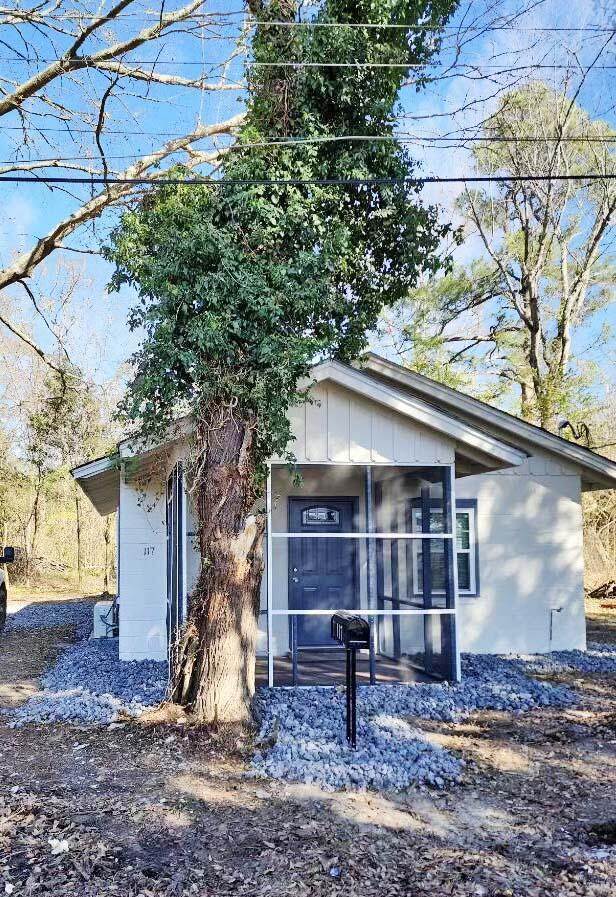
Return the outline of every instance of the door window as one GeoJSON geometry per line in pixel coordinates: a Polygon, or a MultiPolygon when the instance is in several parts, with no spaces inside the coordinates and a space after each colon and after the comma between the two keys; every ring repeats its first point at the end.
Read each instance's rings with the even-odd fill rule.
{"type": "Polygon", "coordinates": [[[309,525],[320,526],[324,525],[329,526],[338,526],[340,522],[340,513],[338,509],[324,506],[317,506],[308,508],[302,510],[302,526],[309,525]]]}

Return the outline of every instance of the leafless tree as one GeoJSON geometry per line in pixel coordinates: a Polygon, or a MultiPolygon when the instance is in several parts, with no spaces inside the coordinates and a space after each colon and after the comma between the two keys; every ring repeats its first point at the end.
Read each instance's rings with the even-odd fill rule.
{"type": "Polygon", "coordinates": [[[475,189],[469,184],[459,197],[458,206],[465,218],[465,238],[475,237],[481,254],[468,268],[458,267],[449,275],[417,290],[382,330],[411,365],[430,373],[440,370],[455,386],[466,380],[470,371],[480,390],[487,390],[490,374],[496,378],[496,392],[518,390],[521,415],[554,430],[560,414],[582,416],[590,410],[583,401],[589,381],[581,359],[573,356],[573,336],[615,299],[613,243],[616,218],[616,131],[605,121],[593,118],[577,103],[584,78],[576,82],[570,72],[557,91],[538,79],[509,91],[483,127],[485,141],[472,148],[477,174],[506,177],[505,182],[475,189]]]}
{"type": "MultiPolygon", "coordinates": [[[[237,94],[242,86],[229,78],[229,65],[243,50],[245,31],[241,23],[225,30],[225,15],[211,11],[211,4],[200,0],[181,3],[162,0],[157,8],[141,0],[119,0],[106,8],[102,3],[94,13],[85,0],[49,0],[22,7],[21,3],[0,8],[0,50],[7,54],[0,69],[0,113],[6,137],[12,141],[11,158],[0,163],[0,176],[30,175],[35,178],[48,174],[128,181],[145,177],[154,181],[179,162],[191,169],[204,165],[211,172],[242,119],[242,114],[218,114],[209,107],[214,98],[237,94]],[[142,127],[143,110],[151,122],[169,121],[174,111],[173,127],[142,127]],[[183,67],[183,56],[203,63],[183,67]]],[[[80,251],[79,235],[106,210],[129,198],[136,188],[131,183],[111,183],[96,187],[67,184],[48,188],[65,195],[69,208],[43,234],[37,233],[0,271],[0,292],[18,284],[27,299],[36,305],[36,296],[27,283],[39,265],[58,249],[80,251]]],[[[2,306],[0,323],[53,367],[53,359],[2,306]]]]}

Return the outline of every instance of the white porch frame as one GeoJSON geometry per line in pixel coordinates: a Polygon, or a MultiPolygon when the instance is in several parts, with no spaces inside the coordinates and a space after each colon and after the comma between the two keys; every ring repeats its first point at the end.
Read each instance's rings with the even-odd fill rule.
{"type": "MultiPolygon", "coordinates": [[[[273,620],[274,616],[332,616],[334,609],[297,610],[273,609],[273,539],[316,538],[342,538],[363,539],[374,544],[375,540],[405,540],[440,539],[451,544],[453,594],[453,608],[443,608],[391,610],[372,608],[350,609],[354,613],[369,617],[384,616],[454,616],[453,630],[455,674],[456,682],[461,679],[461,670],[459,640],[457,630],[458,587],[457,564],[457,541],[454,537],[455,533],[376,533],[372,532],[334,533],[311,533],[309,537],[305,534],[280,531],[274,532],[272,528],[272,467],[287,467],[284,461],[269,461],[266,485],[266,562],[267,566],[266,587],[267,621],[268,687],[274,687],[273,620]]],[[[333,462],[310,461],[301,463],[297,466],[345,467],[364,469],[390,467],[412,470],[442,468],[449,470],[449,490],[453,527],[455,532],[455,463],[440,462],[410,465],[396,462],[333,462]]]]}

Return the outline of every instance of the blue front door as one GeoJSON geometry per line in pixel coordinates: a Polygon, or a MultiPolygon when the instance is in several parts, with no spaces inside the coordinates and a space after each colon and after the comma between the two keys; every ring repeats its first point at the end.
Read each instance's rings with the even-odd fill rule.
{"type": "MultiPolygon", "coordinates": [[[[325,609],[331,612],[327,616],[301,615],[296,618],[298,646],[304,648],[335,647],[330,635],[330,616],[337,610],[359,608],[356,539],[292,538],[289,542],[289,610],[325,609]]],[[[301,533],[341,533],[354,531],[355,498],[313,498],[289,498],[289,531],[301,533]]]]}

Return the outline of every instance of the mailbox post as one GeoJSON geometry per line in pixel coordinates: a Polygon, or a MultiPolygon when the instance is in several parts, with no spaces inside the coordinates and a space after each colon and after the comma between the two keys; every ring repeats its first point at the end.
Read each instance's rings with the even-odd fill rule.
{"type": "Polygon", "coordinates": [[[331,621],[331,637],[346,649],[346,737],[353,749],[356,749],[357,741],[356,694],[357,689],[356,668],[356,654],[359,649],[370,649],[370,624],[362,618],[343,611],[333,614],[331,621]]]}

